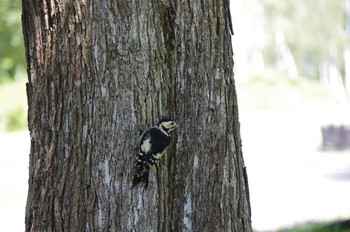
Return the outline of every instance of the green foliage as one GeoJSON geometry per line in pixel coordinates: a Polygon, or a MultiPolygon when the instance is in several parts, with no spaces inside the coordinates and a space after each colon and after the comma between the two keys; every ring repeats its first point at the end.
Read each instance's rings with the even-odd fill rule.
{"type": "Polygon", "coordinates": [[[7,80],[0,85],[0,131],[13,131],[27,128],[27,104],[26,100],[25,79],[23,78],[19,81],[7,80]]]}
{"type": "Polygon", "coordinates": [[[21,21],[21,1],[17,0],[1,0],[0,3],[0,83],[7,79],[14,79],[18,74],[18,70],[25,70],[25,65],[24,46],[23,41],[21,21]]]}
{"type": "Polygon", "coordinates": [[[248,80],[250,81],[237,82],[237,88],[239,104],[240,108],[246,110],[278,109],[282,108],[291,107],[298,105],[302,102],[309,101],[322,101],[329,98],[329,91],[314,80],[310,80],[303,78],[290,79],[285,73],[277,71],[274,69],[267,69],[261,74],[253,76],[248,80]]]}
{"type": "Polygon", "coordinates": [[[0,110],[0,130],[12,131],[26,128],[27,126],[26,120],[27,104],[26,100],[24,74],[26,65],[25,63],[24,48],[21,21],[21,1],[17,0],[1,0],[0,3],[0,110]]]}
{"type": "Polygon", "coordinates": [[[298,1],[285,1],[263,0],[262,3],[265,13],[266,20],[265,25],[265,38],[266,44],[264,51],[268,62],[273,64],[276,58],[274,53],[275,47],[275,32],[280,31],[284,33],[287,42],[295,59],[299,71],[302,75],[314,78],[318,77],[319,63],[330,60],[338,64],[338,67],[343,67],[343,51],[347,44],[347,38],[345,32],[345,10],[344,1],[325,0],[319,1],[310,0],[298,1]]]}
{"type": "Polygon", "coordinates": [[[14,131],[23,129],[27,127],[27,122],[26,124],[25,117],[26,115],[25,110],[21,105],[17,105],[17,106],[10,110],[7,114],[7,121],[5,129],[7,131],[14,131]]]}

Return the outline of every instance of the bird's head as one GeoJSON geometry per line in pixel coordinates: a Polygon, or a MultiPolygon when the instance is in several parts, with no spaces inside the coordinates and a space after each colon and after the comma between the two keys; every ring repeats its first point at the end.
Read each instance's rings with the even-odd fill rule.
{"type": "Polygon", "coordinates": [[[177,127],[177,123],[174,121],[170,119],[166,118],[162,118],[158,123],[158,127],[162,129],[166,132],[170,132],[176,128],[177,127]]]}

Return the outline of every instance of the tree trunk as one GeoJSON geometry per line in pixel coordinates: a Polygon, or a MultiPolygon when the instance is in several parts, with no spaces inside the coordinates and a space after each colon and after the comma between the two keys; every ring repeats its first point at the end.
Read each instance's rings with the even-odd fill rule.
{"type": "Polygon", "coordinates": [[[233,75],[230,20],[228,1],[173,1],[167,0],[135,1],[40,1],[24,0],[22,18],[28,68],[28,81],[27,88],[29,109],[28,118],[31,141],[28,196],[26,210],[26,231],[251,231],[249,193],[242,155],[236,96],[233,75]],[[158,167],[150,173],[150,183],[147,191],[141,187],[132,189],[131,185],[140,132],[154,125],[162,115],[173,118],[179,125],[170,148],[158,167]]]}

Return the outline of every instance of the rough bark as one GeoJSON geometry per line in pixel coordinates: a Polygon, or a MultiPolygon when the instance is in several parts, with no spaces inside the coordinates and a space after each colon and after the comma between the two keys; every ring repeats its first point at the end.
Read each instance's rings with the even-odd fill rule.
{"type": "Polygon", "coordinates": [[[233,56],[231,46],[231,32],[228,1],[203,0],[187,1],[154,0],[150,1],[64,1],[60,0],[48,1],[23,0],[23,28],[28,68],[28,81],[27,88],[29,109],[28,118],[31,141],[28,196],[26,210],[26,231],[251,231],[249,198],[247,180],[242,156],[236,96],[233,75],[233,56]],[[142,188],[130,189],[139,133],[153,125],[162,116],[169,116],[178,122],[179,128],[172,144],[159,167],[150,174],[150,184],[146,192],[142,188]]]}

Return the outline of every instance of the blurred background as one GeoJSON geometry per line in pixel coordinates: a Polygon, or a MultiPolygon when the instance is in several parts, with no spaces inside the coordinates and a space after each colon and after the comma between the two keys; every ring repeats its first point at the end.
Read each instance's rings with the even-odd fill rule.
{"type": "Polygon", "coordinates": [[[257,231],[284,231],[289,228],[289,231],[331,231],[330,226],[339,222],[348,223],[348,228],[339,231],[350,231],[350,196],[350,49],[350,0],[308,0],[300,1],[286,0],[282,1],[272,0],[233,0],[231,4],[231,13],[234,32],[233,40],[236,84],[239,104],[243,150],[249,181],[252,212],[252,226],[257,231]]]}
{"type": "MultiPolygon", "coordinates": [[[[230,5],[234,33],[233,40],[235,67],[235,76],[239,105],[244,157],[248,172],[252,212],[252,223],[255,231],[319,231],[332,223],[350,219],[350,0],[306,0],[302,1],[284,0],[232,0],[230,5]]],[[[17,0],[0,0],[0,181],[0,231],[23,231],[28,175],[29,135],[26,121],[27,105],[25,88],[26,78],[26,69],[21,24],[21,2],[17,0]]]]}
{"type": "Polygon", "coordinates": [[[25,208],[28,184],[29,147],[30,147],[26,118],[27,108],[27,104],[25,87],[26,79],[26,69],[22,31],[21,22],[21,0],[0,0],[0,231],[24,231],[24,224],[25,208]]]}

